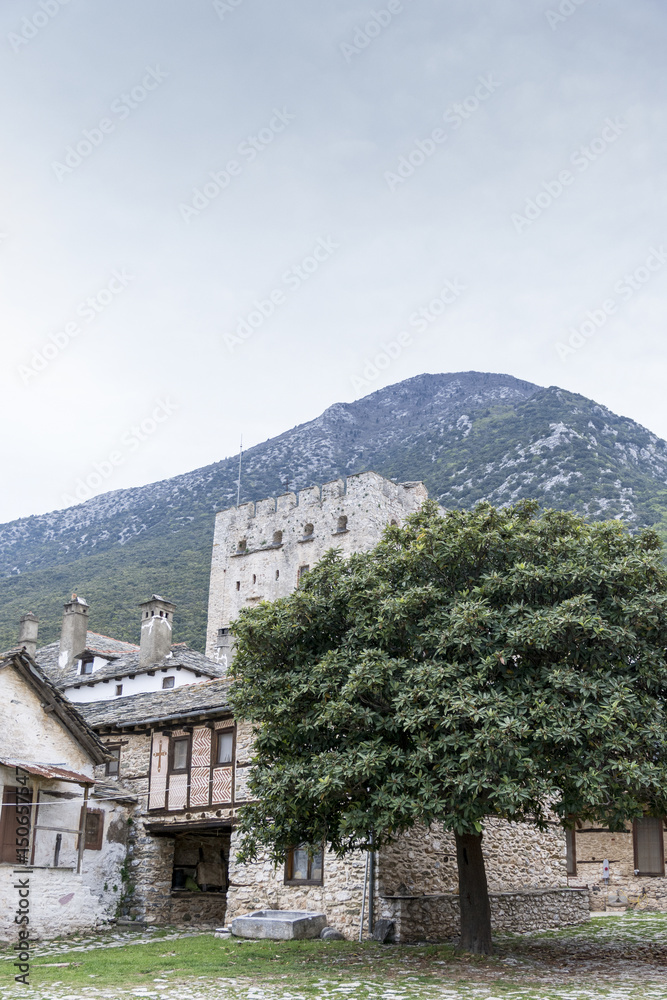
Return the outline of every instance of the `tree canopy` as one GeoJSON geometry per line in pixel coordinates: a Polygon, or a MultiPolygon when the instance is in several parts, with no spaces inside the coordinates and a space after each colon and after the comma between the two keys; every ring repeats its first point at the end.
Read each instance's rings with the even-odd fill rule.
{"type": "MultiPolygon", "coordinates": [[[[390,526],[374,550],[345,559],[335,550],[326,555],[290,597],[243,612],[233,627],[238,640],[232,698],[237,716],[256,724],[255,753],[250,788],[256,801],[242,810],[243,856],[249,858],[264,848],[278,861],[293,844],[326,842],[339,854],[368,845],[371,830],[375,849],[417,823],[439,823],[458,837],[460,892],[464,847],[482,834],[486,816],[545,824],[550,812],[571,826],[576,816],[620,830],[628,818],[667,814],[667,660],[667,581],[658,537],[650,530],[632,536],[618,521],[590,523],[573,514],[550,510],[541,514],[532,500],[499,510],[483,503],[470,512],[443,512],[429,501],[401,527],[390,526]]],[[[490,950],[490,923],[485,936],[462,935],[472,950],[490,950]]]]}

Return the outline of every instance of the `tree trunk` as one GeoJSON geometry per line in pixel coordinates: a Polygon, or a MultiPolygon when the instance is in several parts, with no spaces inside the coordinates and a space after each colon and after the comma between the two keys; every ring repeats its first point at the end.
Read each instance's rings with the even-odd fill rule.
{"type": "Polygon", "coordinates": [[[488,955],[492,954],[491,914],[484,860],[482,852],[482,835],[463,835],[455,834],[457,854],[461,932],[459,948],[472,953],[488,955]]]}

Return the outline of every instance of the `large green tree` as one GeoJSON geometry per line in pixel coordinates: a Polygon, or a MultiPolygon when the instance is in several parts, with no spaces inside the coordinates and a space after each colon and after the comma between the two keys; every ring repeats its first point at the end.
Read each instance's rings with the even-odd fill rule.
{"type": "Polygon", "coordinates": [[[339,854],[369,847],[371,831],[375,849],[416,824],[439,824],[456,835],[462,947],[481,954],[491,952],[490,912],[482,845],[486,817],[545,824],[551,811],[567,826],[580,817],[620,830],[629,817],[667,814],[667,737],[665,707],[667,692],[667,582],[658,539],[650,530],[633,536],[618,521],[590,524],[575,515],[550,510],[540,514],[534,501],[498,510],[484,503],[471,512],[443,512],[429,502],[402,527],[388,527],[376,549],[346,560],[332,550],[289,597],[242,613],[235,626],[238,642],[232,698],[238,716],[255,723],[256,737],[251,789],[257,801],[242,810],[243,856],[249,859],[265,848],[278,861],[291,844],[327,842],[339,854]]]}

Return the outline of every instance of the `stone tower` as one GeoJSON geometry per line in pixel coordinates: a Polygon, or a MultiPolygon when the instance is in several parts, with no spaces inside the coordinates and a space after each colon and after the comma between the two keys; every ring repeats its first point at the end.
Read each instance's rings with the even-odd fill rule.
{"type": "Polygon", "coordinates": [[[326,551],[336,546],[346,555],[372,548],[379,540],[384,527],[392,521],[398,524],[419,508],[428,495],[422,482],[397,484],[373,472],[367,472],[300,491],[223,510],[216,515],[211,571],[206,656],[228,666],[234,651],[229,627],[242,608],[255,606],[262,600],[272,601],[289,594],[295,589],[301,576],[314,566],[326,551]]]}

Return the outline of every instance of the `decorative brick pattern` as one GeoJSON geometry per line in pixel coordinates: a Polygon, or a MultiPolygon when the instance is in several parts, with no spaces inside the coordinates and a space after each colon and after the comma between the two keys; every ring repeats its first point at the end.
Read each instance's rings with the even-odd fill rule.
{"type": "Polygon", "coordinates": [[[194,807],[201,806],[207,806],[209,802],[210,769],[207,765],[206,767],[191,767],[190,806],[194,807]]]}
{"type": "Polygon", "coordinates": [[[232,798],[231,789],[232,791],[232,767],[222,767],[214,769],[213,774],[213,783],[212,802],[215,804],[221,804],[231,802],[232,798]]]}
{"type": "Polygon", "coordinates": [[[209,767],[211,755],[211,730],[206,727],[198,727],[193,730],[192,745],[192,767],[209,767]]]}

